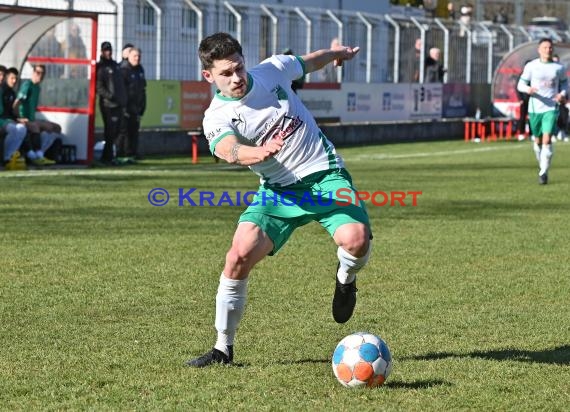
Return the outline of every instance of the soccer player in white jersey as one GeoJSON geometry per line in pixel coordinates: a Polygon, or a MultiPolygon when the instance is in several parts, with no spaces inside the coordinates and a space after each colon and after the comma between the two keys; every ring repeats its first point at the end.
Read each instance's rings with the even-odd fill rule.
{"type": "Polygon", "coordinates": [[[217,363],[230,364],[233,359],[233,345],[237,327],[242,317],[246,301],[248,277],[253,267],[266,256],[275,254],[285,243],[295,229],[315,220],[326,229],[338,246],[337,252],[338,262],[335,289],[332,306],[333,317],[338,324],[348,321],[352,315],[356,302],[356,274],[369,260],[372,234],[366,210],[363,202],[336,202],[338,189],[355,191],[351,178],[335,148],[319,129],[311,114],[291,88],[291,82],[307,73],[321,69],[330,62],[341,65],[342,61],[352,59],[359,51],[358,47],[335,46],[330,49],[319,50],[303,56],[279,55],[271,57],[246,71],[241,44],[227,33],[216,33],[204,39],[198,48],[204,78],[218,88],[210,106],[204,114],[203,128],[212,153],[230,163],[247,166],[260,177],[261,184],[251,204],[240,217],[219,283],[216,299],[215,327],[217,331],[217,339],[213,348],[203,355],[185,362],[188,367],[203,367],[217,363]]]}
{"type": "Polygon", "coordinates": [[[539,184],[543,185],[548,183],[548,173],[553,152],[551,140],[556,128],[560,104],[565,104],[566,100],[568,83],[564,66],[552,60],[553,54],[553,45],[551,39],[540,39],[538,49],[539,58],[532,60],[526,64],[520,77],[517,87],[519,91],[530,95],[528,110],[531,129],[535,138],[533,144],[534,151],[539,165],[539,184]]]}

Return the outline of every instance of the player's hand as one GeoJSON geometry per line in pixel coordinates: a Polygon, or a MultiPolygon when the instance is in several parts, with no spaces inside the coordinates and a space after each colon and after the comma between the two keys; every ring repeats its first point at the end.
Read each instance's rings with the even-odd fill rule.
{"type": "Polygon", "coordinates": [[[528,90],[528,94],[531,95],[535,94],[538,90],[538,89],[534,87],[530,87],[528,90]]]}
{"type": "Polygon", "coordinates": [[[554,99],[557,103],[561,104],[565,104],[566,103],[566,99],[565,96],[559,93],[559,94],[556,95],[554,99]]]}
{"type": "Polygon", "coordinates": [[[337,52],[338,57],[333,61],[333,65],[336,67],[342,66],[343,61],[346,60],[350,60],[359,52],[360,48],[358,46],[353,48],[344,46],[337,46],[332,49],[337,52]]]}
{"type": "Polygon", "coordinates": [[[266,160],[271,157],[275,156],[282,148],[284,144],[284,140],[280,137],[275,137],[270,139],[261,147],[262,151],[262,161],[266,160]]]}

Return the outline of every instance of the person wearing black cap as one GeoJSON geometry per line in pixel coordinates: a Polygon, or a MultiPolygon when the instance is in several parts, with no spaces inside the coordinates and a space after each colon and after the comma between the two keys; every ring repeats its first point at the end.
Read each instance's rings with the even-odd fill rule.
{"type": "Polygon", "coordinates": [[[97,75],[96,86],[97,94],[99,98],[99,105],[104,124],[104,132],[105,144],[102,155],[101,161],[106,164],[114,164],[113,146],[118,136],[122,114],[126,107],[127,101],[127,95],[119,65],[112,57],[112,47],[110,42],[106,41],[101,44],[101,56],[96,68],[97,75]]]}

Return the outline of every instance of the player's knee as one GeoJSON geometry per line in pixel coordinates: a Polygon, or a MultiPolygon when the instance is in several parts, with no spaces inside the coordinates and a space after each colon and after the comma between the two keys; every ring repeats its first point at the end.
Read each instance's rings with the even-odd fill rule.
{"type": "Polygon", "coordinates": [[[357,257],[361,257],[366,256],[368,252],[370,247],[370,242],[368,238],[368,236],[362,236],[355,240],[351,246],[351,250],[348,252],[354,255],[353,256],[357,257]]]}
{"type": "Polygon", "coordinates": [[[351,225],[350,230],[346,230],[342,235],[339,246],[340,246],[353,256],[357,257],[361,257],[366,255],[369,249],[370,244],[369,233],[368,229],[365,225],[361,224],[351,225]]]}

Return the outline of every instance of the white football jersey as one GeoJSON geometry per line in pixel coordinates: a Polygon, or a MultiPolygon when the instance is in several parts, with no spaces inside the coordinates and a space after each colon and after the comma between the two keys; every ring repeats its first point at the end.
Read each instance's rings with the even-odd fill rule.
{"type": "Polygon", "coordinates": [[[262,183],[284,186],[292,184],[310,174],[320,171],[344,167],[343,161],[332,144],[319,129],[312,115],[291,88],[291,81],[304,75],[304,63],[300,57],[285,55],[277,55],[267,59],[248,71],[248,90],[245,96],[239,99],[226,97],[217,92],[205,113],[203,123],[204,132],[209,144],[210,149],[214,154],[216,145],[220,140],[229,135],[235,135],[242,144],[252,146],[260,146],[275,136],[281,136],[285,142],[283,148],[273,157],[249,167],[259,176],[262,183]]]}
{"type": "Polygon", "coordinates": [[[543,113],[557,109],[557,103],[553,98],[563,90],[565,94],[568,86],[567,82],[567,78],[564,66],[556,62],[542,62],[537,58],[526,64],[520,77],[517,89],[522,92],[526,92],[529,86],[539,90],[531,96],[529,102],[529,113],[543,113]]]}

